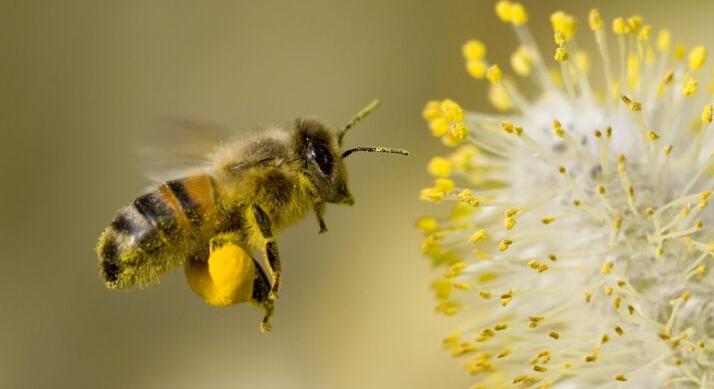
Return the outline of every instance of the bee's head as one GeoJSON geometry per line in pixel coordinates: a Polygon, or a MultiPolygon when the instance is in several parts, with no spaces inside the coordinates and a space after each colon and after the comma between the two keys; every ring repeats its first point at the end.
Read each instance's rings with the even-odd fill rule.
{"type": "Polygon", "coordinates": [[[358,114],[342,129],[336,133],[329,130],[317,120],[299,119],[295,122],[293,144],[304,171],[318,191],[318,195],[326,202],[352,205],[354,200],[347,186],[347,174],[343,160],[354,152],[361,151],[394,153],[408,155],[405,150],[382,147],[356,147],[344,151],[341,149],[345,133],[379,105],[379,101],[375,100],[358,114]]]}

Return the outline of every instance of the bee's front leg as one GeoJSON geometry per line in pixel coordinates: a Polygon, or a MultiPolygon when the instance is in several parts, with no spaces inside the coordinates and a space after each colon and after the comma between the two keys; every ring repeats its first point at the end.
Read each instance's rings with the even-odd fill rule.
{"type": "Polygon", "coordinates": [[[265,211],[255,203],[252,207],[253,211],[253,216],[261,234],[265,241],[265,245],[263,249],[264,255],[267,260],[268,266],[273,279],[273,283],[270,291],[269,298],[270,300],[274,300],[278,298],[278,293],[281,281],[281,266],[279,254],[272,229],[272,225],[269,217],[265,211]]]}
{"type": "Polygon", "coordinates": [[[314,206],[314,211],[318,221],[320,230],[319,231],[320,234],[324,233],[328,231],[325,221],[324,222],[325,204],[321,202],[320,203],[316,203],[314,206]]]}

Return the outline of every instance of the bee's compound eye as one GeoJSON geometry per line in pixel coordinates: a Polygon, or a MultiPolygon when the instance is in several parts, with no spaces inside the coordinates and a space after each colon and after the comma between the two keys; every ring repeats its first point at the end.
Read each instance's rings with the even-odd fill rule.
{"type": "Polygon", "coordinates": [[[315,143],[312,145],[314,154],[314,160],[323,174],[327,176],[331,176],[334,166],[334,160],[332,154],[326,144],[319,143],[315,143]]]}

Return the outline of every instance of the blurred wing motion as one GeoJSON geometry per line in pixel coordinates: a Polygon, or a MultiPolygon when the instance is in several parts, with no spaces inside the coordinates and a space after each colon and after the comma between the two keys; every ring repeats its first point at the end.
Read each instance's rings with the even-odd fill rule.
{"type": "Polygon", "coordinates": [[[171,118],[160,121],[159,125],[146,132],[136,150],[138,158],[138,167],[144,176],[154,182],[159,183],[186,175],[209,164],[208,158],[211,152],[215,150],[223,143],[230,140],[232,132],[219,126],[202,122],[179,118],[171,118]]]}

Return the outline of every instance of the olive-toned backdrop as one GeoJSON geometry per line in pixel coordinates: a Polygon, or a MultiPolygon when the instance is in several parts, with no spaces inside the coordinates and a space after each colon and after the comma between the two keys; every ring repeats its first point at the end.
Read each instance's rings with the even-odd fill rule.
{"type": "MultiPolygon", "coordinates": [[[[490,59],[504,64],[515,43],[509,28],[494,19],[491,0],[417,2],[405,0],[320,1],[3,1],[0,5],[0,349],[0,388],[404,388],[467,387],[471,379],[440,348],[440,339],[455,322],[435,316],[428,287],[432,273],[419,251],[419,235],[413,227],[414,218],[431,208],[418,202],[418,190],[430,181],[422,166],[442,147],[428,135],[419,113],[425,100],[452,96],[469,108],[487,109],[484,84],[466,77],[459,48],[467,38],[480,37],[489,44],[490,59]],[[209,308],[190,292],[179,272],[164,278],[159,286],[132,293],[107,292],[100,281],[93,248],[97,237],[117,208],[129,202],[147,183],[136,168],[134,150],[137,141],[162,117],[175,116],[211,121],[238,130],[260,125],[287,124],[297,115],[317,116],[338,127],[374,96],[383,99],[383,107],[349,135],[349,145],[380,144],[405,147],[413,153],[408,159],[379,155],[356,155],[348,161],[356,204],[353,209],[330,206],[327,215],[329,234],[318,236],[316,222],[311,218],[278,236],[284,262],[284,286],[271,335],[259,334],[260,311],[246,306],[224,309],[209,308]]],[[[713,44],[710,16],[714,6],[691,0],[672,2],[642,1],[526,1],[537,38],[551,50],[548,15],[562,6],[585,21],[588,8],[596,3],[606,18],[637,12],[657,26],[670,25],[677,39],[713,44]]],[[[593,46],[586,26],[581,23],[581,41],[593,46]]]]}

